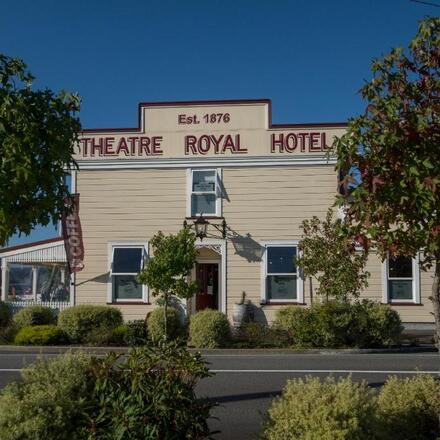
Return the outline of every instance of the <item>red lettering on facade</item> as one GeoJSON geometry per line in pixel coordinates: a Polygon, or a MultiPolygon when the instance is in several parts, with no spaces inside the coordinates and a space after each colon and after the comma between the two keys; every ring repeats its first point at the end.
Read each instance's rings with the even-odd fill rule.
{"type": "Polygon", "coordinates": [[[187,135],[186,137],[185,135],[185,155],[191,154],[190,153],[190,148],[192,154],[197,154],[197,149],[196,145],[197,139],[196,137],[191,135],[187,135]]]}
{"type": "Polygon", "coordinates": [[[312,152],[321,152],[322,150],[322,145],[319,145],[320,137],[318,132],[311,132],[309,136],[309,151],[312,152]]]}
{"type": "Polygon", "coordinates": [[[104,151],[105,151],[104,155],[114,155],[117,153],[112,149],[113,147],[114,137],[107,137],[109,138],[105,138],[104,146],[105,145],[104,151]]]}
{"type": "Polygon", "coordinates": [[[152,154],[155,155],[163,155],[163,151],[161,149],[161,142],[163,141],[163,137],[161,136],[154,136],[156,137],[152,137],[152,154]]]}
{"type": "Polygon", "coordinates": [[[276,147],[278,147],[280,153],[284,152],[284,137],[283,133],[280,133],[278,139],[275,138],[276,134],[272,134],[271,137],[271,153],[275,153],[276,151],[276,147]]]}
{"type": "Polygon", "coordinates": [[[129,149],[126,141],[124,137],[121,137],[117,148],[116,153],[118,156],[121,152],[122,151],[127,157],[129,154],[129,149]]]}
{"type": "Polygon", "coordinates": [[[94,156],[96,151],[98,150],[98,155],[101,156],[103,155],[103,148],[104,140],[103,138],[99,138],[98,142],[95,141],[97,140],[92,138],[91,141],[91,156],[94,156]]]}

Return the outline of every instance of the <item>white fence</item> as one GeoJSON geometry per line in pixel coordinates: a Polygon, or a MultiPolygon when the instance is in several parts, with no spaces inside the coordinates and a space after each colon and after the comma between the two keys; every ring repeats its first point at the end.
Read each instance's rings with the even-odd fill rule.
{"type": "Polygon", "coordinates": [[[51,308],[59,312],[71,306],[70,301],[55,301],[23,300],[18,300],[7,303],[9,307],[11,314],[14,314],[23,308],[35,305],[39,305],[51,308]]]}

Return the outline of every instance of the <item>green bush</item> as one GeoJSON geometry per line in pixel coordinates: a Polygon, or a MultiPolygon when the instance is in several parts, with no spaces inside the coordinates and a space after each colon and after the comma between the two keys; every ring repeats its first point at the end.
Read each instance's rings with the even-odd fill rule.
{"type": "Polygon", "coordinates": [[[268,412],[268,417],[261,438],[267,440],[317,439],[322,440],[371,440],[376,438],[376,418],[375,414],[376,398],[373,390],[369,389],[365,383],[353,383],[350,377],[337,379],[328,376],[322,383],[318,378],[308,377],[304,380],[300,379],[289,380],[283,391],[282,396],[274,400],[268,412]]]}
{"type": "Polygon", "coordinates": [[[125,323],[126,329],[126,333],[124,339],[125,343],[130,346],[134,346],[143,345],[147,343],[147,326],[145,320],[133,320],[125,323]]]}
{"type": "Polygon", "coordinates": [[[93,430],[89,435],[89,440],[106,439],[148,439],[152,440],[173,439],[206,439],[210,433],[207,422],[213,404],[206,400],[197,398],[194,390],[197,383],[210,375],[199,354],[190,353],[185,347],[179,345],[176,341],[161,343],[157,346],[145,346],[141,348],[132,348],[121,363],[118,355],[110,354],[104,359],[97,359],[93,369],[96,381],[94,398],[98,405],[97,411],[92,417],[93,430]]]}
{"type": "Polygon", "coordinates": [[[438,380],[429,375],[419,375],[412,378],[402,378],[392,377],[387,380],[380,393],[378,401],[378,409],[382,427],[381,432],[381,439],[403,438],[406,440],[422,440],[435,439],[440,437],[439,421],[440,409],[440,385],[438,380]],[[397,433],[404,433],[404,437],[396,437],[397,433]]]}
{"type": "Polygon", "coordinates": [[[189,328],[189,344],[198,348],[215,348],[227,346],[230,340],[230,327],[226,315],[216,310],[206,309],[205,310],[198,312],[191,316],[189,328]]]}
{"type": "Polygon", "coordinates": [[[235,339],[236,343],[233,345],[238,345],[243,348],[259,348],[280,347],[284,347],[288,345],[289,341],[288,335],[286,331],[279,329],[270,327],[261,323],[251,322],[242,325],[238,330],[235,339]]]}
{"type": "Polygon", "coordinates": [[[87,424],[87,419],[84,415],[89,411],[94,384],[87,373],[90,367],[90,358],[84,354],[78,353],[68,353],[49,360],[40,360],[26,367],[22,372],[22,379],[6,386],[0,393],[0,431],[2,440],[75,440],[84,439],[83,426],[87,424]]]}
{"type": "MultiPolygon", "coordinates": [[[[148,334],[151,340],[155,343],[164,339],[165,330],[164,321],[164,308],[160,307],[152,311],[147,318],[147,324],[148,334]]],[[[171,340],[183,337],[185,329],[180,319],[180,316],[178,310],[172,307],[167,307],[167,338],[171,340]]]]}
{"type": "Polygon", "coordinates": [[[8,304],[2,301],[0,301],[0,328],[6,327],[9,323],[10,321],[10,314],[8,304]]]}
{"type": "Polygon", "coordinates": [[[38,325],[34,326],[30,326],[21,328],[15,336],[14,343],[18,345],[56,345],[65,342],[65,336],[62,330],[56,326],[52,325],[38,325]]]}
{"type": "Polygon", "coordinates": [[[354,338],[356,345],[360,347],[387,347],[399,342],[401,335],[403,329],[399,314],[388,305],[385,305],[365,299],[354,304],[354,311],[356,327],[356,334],[354,338]]]}
{"type": "Polygon", "coordinates": [[[63,310],[60,314],[58,320],[58,325],[66,334],[73,343],[88,343],[96,345],[106,344],[112,339],[114,329],[123,323],[122,315],[119,309],[107,306],[89,305],[79,305],[63,310]]]}
{"type": "Polygon", "coordinates": [[[24,308],[18,311],[13,317],[13,321],[18,329],[20,328],[37,325],[52,325],[56,324],[57,320],[56,313],[53,309],[39,305],[33,305],[24,308]]]}
{"type": "Polygon", "coordinates": [[[347,347],[378,347],[389,346],[398,342],[402,329],[401,323],[398,313],[392,310],[388,305],[384,305],[368,300],[364,300],[352,303],[332,300],[327,302],[315,304],[309,308],[289,307],[278,311],[275,322],[275,327],[287,331],[292,345],[298,347],[330,348],[347,347]]]}
{"type": "Polygon", "coordinates": [[[120,346],[121,346],[125,345],[125,341],[127,333],[127,327],[125,324],[121,324],[113,330],[110,343],[120,346]]]}
{"type": "Polygon", "coordinates": [[[13,343],[18,330],[14,323],[11,320],[8,325],[4,327],[0,327],[0,344],[8,344],[13,343]]]}

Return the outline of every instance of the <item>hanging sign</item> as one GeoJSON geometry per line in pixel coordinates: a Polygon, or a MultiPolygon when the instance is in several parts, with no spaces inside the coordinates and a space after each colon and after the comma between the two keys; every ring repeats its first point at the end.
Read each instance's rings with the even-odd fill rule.
{"type": "Polygon", "coordinates": [[[84,267],[84,249],[81,225],[79,215],[79,194],[73,194],[65,199],[66,212],[62,216],[62,228],[67,260],[70,273],[75,273],[81,271],[84,267]]]}

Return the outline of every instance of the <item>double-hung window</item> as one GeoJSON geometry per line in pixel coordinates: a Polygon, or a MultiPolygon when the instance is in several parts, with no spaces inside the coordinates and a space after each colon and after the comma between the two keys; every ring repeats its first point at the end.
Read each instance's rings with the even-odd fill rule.
{"type": "Polygon", "coordinates": [[[417,260],[410,257],[402,256],[393,257],[389,256],[385,263],[385,301],[394,303],[405,302],[412,302],[416,303],[420,301],[419,297],[418,272],[419,274],[417,260]]]}
{"type": "Polygon", "coordinates": [[[144,265],[146,258],[146,247],[143,245],[137,245],[113,244],[111,247],[111,261],[110,265],[111,289],[110,302],[125,301],[147,301],[145,287],[136,280],[137,275],[144,265]]]}
{"type": "Polygon", "coordinates": [[[302,282],[296,263],[296,257],[298,253],[298,249],[296,244],[279,243],[270,243],[265,245],[265,250],[262,261],[263,266],[262,289],[262,300],[267,303],[274,302],[303,302],[302,282]]]}
{"type": "Polygon", "coordinates": [[[216,169],[198,169],[196,170],[190,170],[190,180],[189,184],[190,194],[189,201],[190,209],[188,214],[192,217],[200,215],[209,216],[221,216],[221,198],[218,197],[219,189],[220,170],[216,169]]]}

